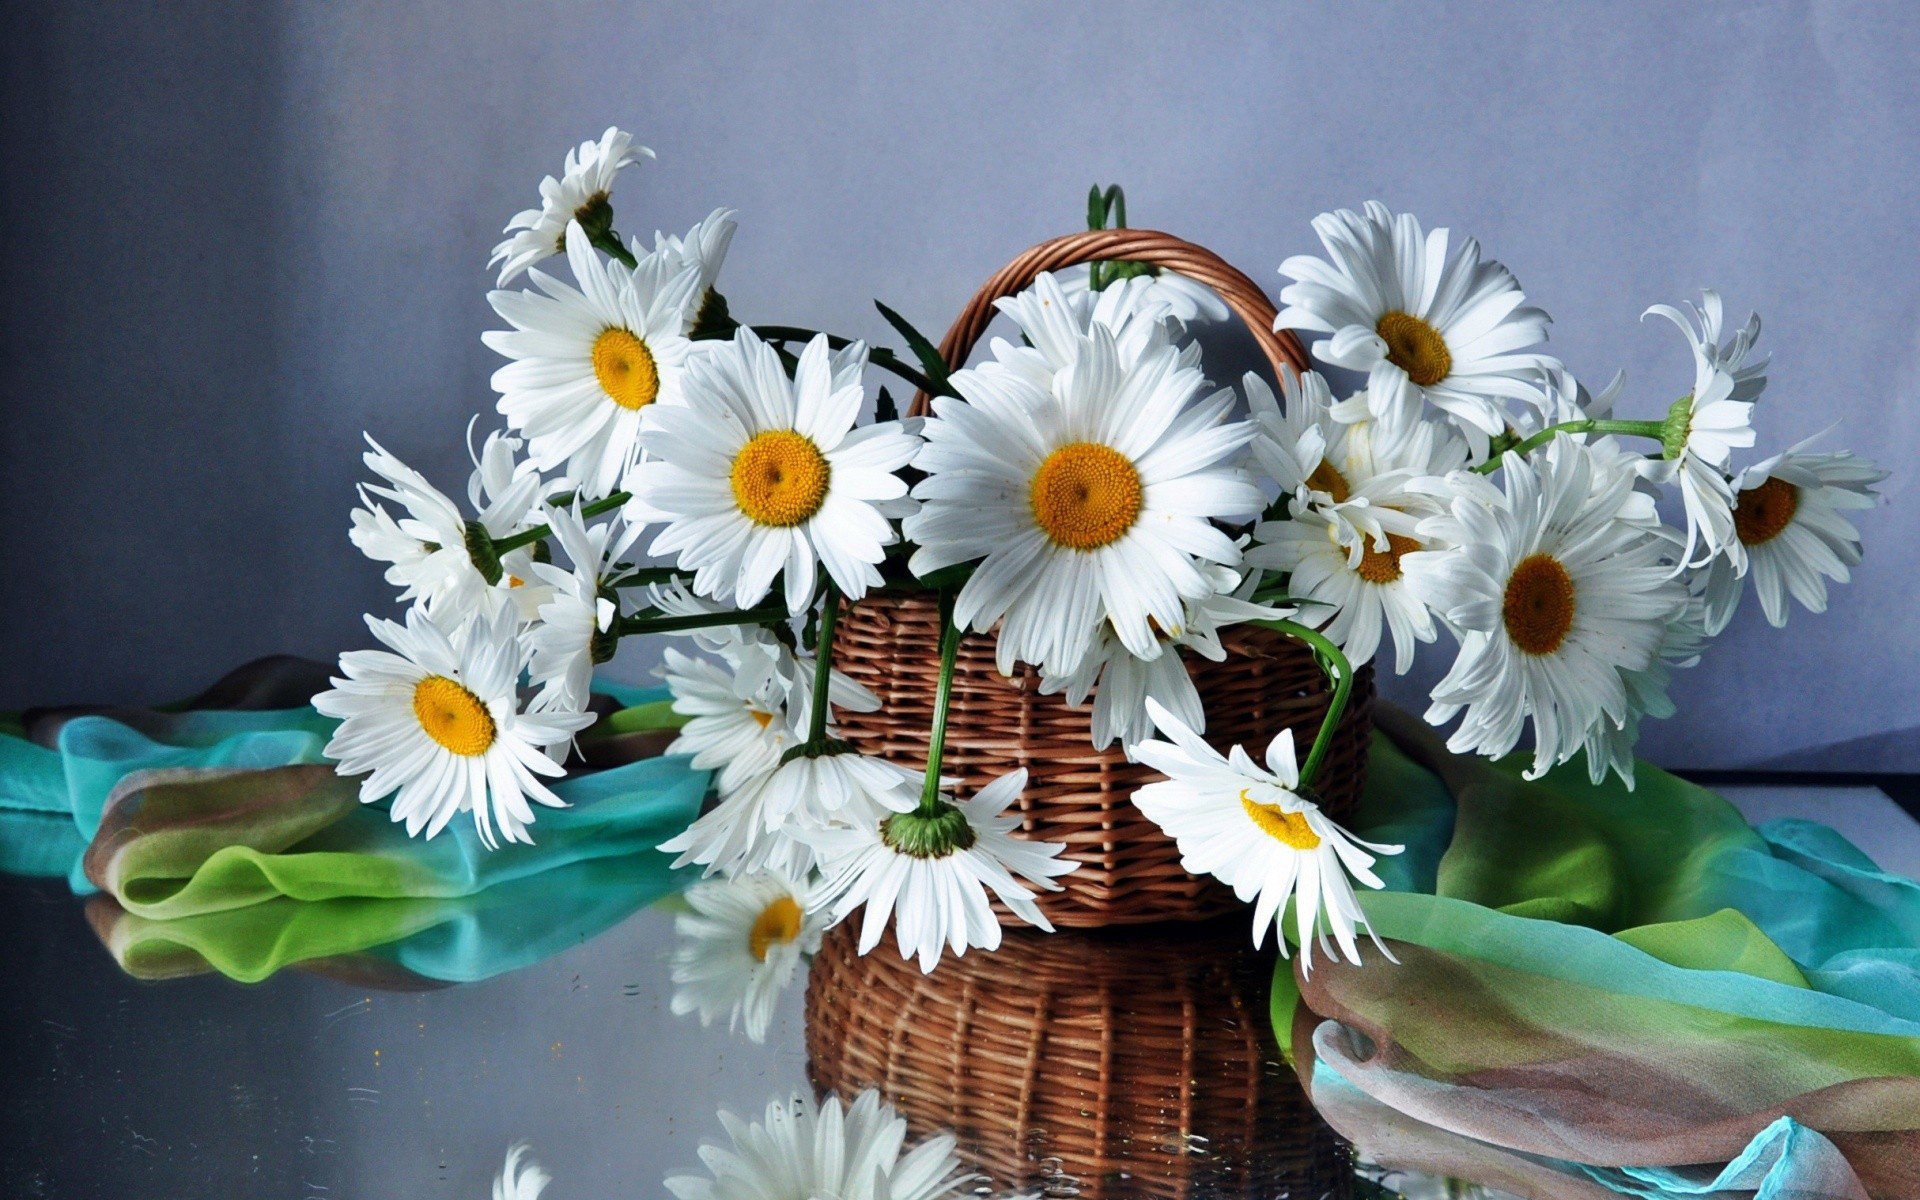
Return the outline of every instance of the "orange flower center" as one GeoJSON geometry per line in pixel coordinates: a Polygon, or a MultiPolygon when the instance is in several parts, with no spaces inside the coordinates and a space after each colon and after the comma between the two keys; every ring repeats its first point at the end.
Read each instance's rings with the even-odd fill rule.
{"type": "Polygon", "coordinates": [[[1144,487],[1137,469],[1126,456],[1106,445],[1084,442],[1066,444],[1051,452],[1032,476],[1028,496],[1036,522],[1056,545],[1077,550],[1094,550],[1117,541],[1134,525],[1144,505],[1144,487]]]}
{"type": "Polygon", "coordinates": [[[1745,545],[1760,545],[1778,536],[1791,524],[1799,506],[1799,488],[1780,479],[1770,477],[1755,487],[1742,490],[1738,495],[1733,515],[1737,537],[1745,545]]]}
{"type": "Polygon", "coordinates": [[[1424,319],[1402,311],[1385,312],[1377,321],[1376,332],[1388,346],[1387,360],[1404,370],[1413,382],[1423,387],[1437,384],[1452,372],[1451,354],[1442,335],[1424,319]]]}
{"type": "Polygon", "coordinates": [[[1576,592],[1572,578],[1563,565],[1549,555],[1536,554],[1520,561],[1508,580],[1503,603],[1503,621],[1509,636],[1522,651],[1536,656],[1551,654],[1558,650],[1572,627],[1576,608],[1576,592]]]}

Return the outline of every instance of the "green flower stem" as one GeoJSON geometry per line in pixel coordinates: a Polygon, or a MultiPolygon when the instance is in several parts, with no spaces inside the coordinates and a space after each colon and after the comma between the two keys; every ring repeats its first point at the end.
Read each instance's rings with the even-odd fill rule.
{"type": "Polygon", "coordinates": [[[1312,784],[1331,745],[1348,703],[1354,676],[1354,668],[1344,654],[1333,642],[1317,631],[1291,620],[1257,622],[1307,644],[1321,667],[1329,676],[1333,684],[1333,693],[1320,728],[1300,769],[1299,783],[1302,789],[1312,784]]]}
{"type": "Polygon", "coordinates": [[[669,616],[649,616],[650,610],[621,617],[615,627],[621,636],[655,633],[670,633],[710,627],[758,625],[781,620],[788,615],[784,606],[765,606],[754,609],[669,616]]]}
{"type": "Polygon", "coordinates": [[[953,593],[942,593],[940,601],[942,629],[940,649],[940,668],[931,727],[926,770],[918,811],[921,816],[931,817],[939,813],[944,805],[940,793],[940,781],[945,739],[957,653],[965,632],[953,619],[953,593]]]}
{"type": "MultiPolygon", "coordinates": [[[[921,390],[934,394],[942,390],[923,373],[910,366],[884,347],[870,347],[868,357],[870,364],[892,373],[921,390]]],[[[806,342],[819,335],[817,331],[795,326],[775,325],[754,325],[753,331],[765,341],[776,343],[806,342]]],[[[829,334],[827,338],[830,349],[838,350],[852,344],[851,339],[829,334]]]]}
{"type": "MultiPolygon", "coordinates": [[[[542,540],[552,535],[552,529],[544,523],[502,539],[495,539],[493,543],[494,552],[501,554],[542,540]]],[[[583,518],[595,516],[617,509],[631,499],[631,495],[623,490],[581,507],[580,514],[583,518]]]]}
{"type": "MultiPolygon", "coordinates": [[[[637,260],[628,248],[621,240],[610,224],[596,224],[591,227],[583,225],[593,245],[631,270],[637,266],[637,260]]],[[[608,218],[610,222],[612,212],[608,211],[608,218]]]]}
{"type": "Polygon", "coordinates": [[[819,744],[825,742],[830,704],[833,641],[841,593],[830,579],[826,584],[815,649],[816,657],[812,706],[809,716],[808,744],[819,744]]]}
{"type": "Polygon", "coordinates": [[[1622,420],[1589,418],[1563,422],[1546,428],[1514,444],[1502,446],[1495,442],[1495,452],[1487,461],[1474,469],[1479,473],[1490,474],[1499,468],[1504,453],[1511,451],[1524,455],[1561,434],[1594,433],[1646,437],[1659,441],[1663,439],[1666,422],[1653,420],[1622,420]]]}

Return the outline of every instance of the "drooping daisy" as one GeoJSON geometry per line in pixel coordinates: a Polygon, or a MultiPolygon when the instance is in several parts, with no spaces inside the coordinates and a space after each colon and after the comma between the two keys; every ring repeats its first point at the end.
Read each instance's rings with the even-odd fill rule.
{"type": "Polygon", "coordinates": [[[1048,392],[1015,372],[956,371],[951,381],[965,399],[938,398],[917,465],[928,473],[913,493],[923,506],[904,526],[917,548],[909,566],[920,576],[959,563],[983,559],[956,597],[955,621],[983,633],[998,625],[998,664],[1004,673],[1023,660],[1063,674],[1077,666],[1104,620],[1134,655],[1148,659],[1159,653],[1153,623],[1166,630],[1183,624],[1184,602],[1205,599],[1213,590],[1199,563],[1238,564],[1238,548],[1211,520],[1257,512],[1264,502],[1259,489],[1235,460],[1253,433],[1252,425],[1226,420],[1234,397],[1228,389],[1190,406],[1205,380],[1164,342],[1123,367],[1112,334],[1097,322],[1048,392]]]}
{"type": "Polygon", "coordinates": [[[1858,532],[1842,512],[1873,507],[1875,487],[1888,473],[1849,452],[1807,453],[1805,442],[1743,470],[1732,481],[1734,542],[1707,567],[1706,632],[1717,636],[1731,620],[1744,590],[1743,576],[1751,576],[1768,622],[1782,628],[1788,618],[1788,595],[1812,612],[1826,611],[1828,579],[1844,584],[1862,556],[1858,532]]]}
{"type": "Polygon", "coordinates": [[[1672,305],[1653,305],[1642,315],[1658,315],[1672,322],[1687,339],[1698,360],[1703,360],[1727,372],[1734,382],[1728,398],[1737,402],[1755,402],[1766,387],[1769,356],[1763,355],[1753,361],[1748,361],[1760,335],[1761,323],[1757,313],[1751,313],[1742,328],[1723,339],[1724,306],[1718,291],[1704,290],[1700,304],[1689,303],[1686,313],[1672,305]]]}
{"type": "Polygon", "coordinates": [[[1212,662],[1224,661],[1228,653],[1219,638],[1221,629],[1248,621],[1285,619],[1294,615],[1294,609],[1254,603],[1248,597],[1259,576],[1209,564],[1205,568],[1216,590],[1207,599],[1187,603],[1185,623],[1171,630],[1158,630],[1162,651],[1152,659],[1136,658],[1103,626],[1092,649],[1073,672],[1059,676],[1042,674],[1041,694],[1064,693],[1068,703],[1080,707],[1092,696],[1092,745],[1100,750],[1118,740],[1124,747],[1151,736],[1153,727],[1145,702],[1152,698],[1204,733],[1205,709],[1181,651],[1185,648],[1212,662]]]}
{"type": "MultiPolygon", "coordinates": [[[[367,556],[390,564],[384,578],[402,589],[400,600],[420,603],[433,616],[454,625],[495,604],[497,588],[511,585],[505,562],[495,555],[488,540],[507,537],[526,527],[540,497],[541,479],[535,471],[509,471],[503,478],[477,478],[470,489],[480,510],[471,523],[455,502],[367,435],[366,465],[386,482],[361,487],[362,508],[354,510],[351,539],[367,556]],[[373,496],[400,505],[408,515],[394,520],[373,496]]],[[[496,434],[489,438],[481,462],[503,453],[510,459],[518,441],[496,434]]]]}
{"type": "Polygon", "coordinates": [[[731,343],[716,343],[690,370],[684,407],[652,411],[641,436],[652,458],[633,471],[630,486],[638,499],[668,522],[651,546],[652,555],[676,555],[678,565],[693,572],[695,591],[751,607],[763,600],[780,574],[788,607],[797,614],[810,604],[816,584],[816,559],[844,594],[856,598],[881,582],[877,566],[897,535],[887,517],[899,514],[907,488],[896,472],[911,460],[920,442],[894,421],[853,429],[863,396],[858,380],[864,346],[835,357],[822,334],[806,345],[790,380],[774,348],[743,327],[731,343]]]}
{"type": "MultiPolygon", "coordinates": [[[[661,674],[672,693],[674,711],[689,718],[667,753],[691,755],[694,769],[719,771],[715,784],[723,798],[750,781],[772,773],[783,753],[801,740],[792,732],[797,718],[803,724],[805,714],[789,713],[786,690],[778,686],[770,670],[729,668],[708,659],[690,657],[670,647],[665,650],[661,674]]],[[[757,653],[746,660],[758,666],[763,660],[757,653]]]]}
{"type": "Polygon", "coordinates": [[[776,872],[756,872],[725,880],[707,880],[691,886],[684,895],[692,911],[678,916],[675,923],[681,941],[672,955],[672,978],[677,987],[670,1005],[676,1014],[698,1013],[703,1026],[723,1018],[731,1029],[743,1028],[750,1041],[764,1043],[778,998],[791,983],[802,958],[818,951],[825,922],[821,914],[807,912],[805,893],[792,879],[776,872]]]}
{"type": "Polygon", "coordinates": [[[542,690],[537,705],[582,710],[588,705],[594,666],[610,657],[612,647],[604,641],[620,612],[609,584],[618,571],[617,564],[641,531],[617,519],[589,527],[581,518],[577,503],[571,510],[548,508],[548,523],[571,568],[536,562],[528,567],[547,589],[547,597],[538,609],[538,622],[529,632],[529,681],[542,690]]]}
{"type": "Polygon", "coordinates": [[[931,973],[945,947],[960,957],[970,946],[993,950],[1001,943],[1001,929],[989,903],[988,890],[1023,921],[1049,931],[1053,928],[1034,903],[1034,889],[1060,890],[1056,878],[1077,869],[1079,863],[1059,858],[1065,843],[1034,843],[1014,835],[1021,818],[1003,815],[1025,787],[1028,772],[1022,767],[993,781],[967,801],[944,800],[937,816],[904,811],[879,821],[864,821],[807,835],[819,855],[823,878],[816,903],[828,909],[834,925],[866,906],[857,952],[865,954],[877,946],[891,920],[903,959],[918,959],[922,972],[931,973]]]}
{"type": "Polygon", "coordinates": [[[409,836],[434,837],[458,811],[472,811],[481,842],[493,849],[498,838],[532,844],[526,828],[535,820],[528,800],[552,807],[566,806],[540,779],[565,773],[545,752],[593,722],[592,714],[566,710],[521,711],[515,689],[526,659],[512,609],[503,606],[449,631],[417,607],[408,612],[405,625],[367,617],[370,630],[389,650],[349,651],[340,658],[343,677],[311,701],[319,712],[343,720],[325,750],[343,776],[365,774],[359,789],[363,803],[392,795],[391,820],[405,823],[409,836]]]}
{"type": "Polygon", "coordinates": [[[979,1178],[962,1170],[953,1135],[934,1136],[903,1154],[908,1125],[875,1089],[867,1089],[846,1107],[836,1095],[816,1104],[810,1094],[796,1093],[768,1104],[763,1120],[750,1123],[724,1110],[719,1114],[729,1144],[703,1143],[698,1153],[708,1175],[686,1174],[667,1177],[665,1187],[678,1200],[948,1200],[979,1178]]]}
{"type": "Polygon", "coordinates": [[[565,236],[569,223],[604,224],[612,218],[608,200],[615,177],[621,168],[654,155],[647,147],[633,145],[631,135],[612,126],[596,141],[587,141],[567,154],[560,177],[547,176],[540,185],[541,206],[517,213],[503,229],[509,236],[494,249],[488,265],[501,264],[497,286],[504,287],[535,262],[566,251],[565,236]]]}
{"type": "MultiPolygon", "coordinates": [[[[1325,816],[1317,804],[1301,795],[1291,730],[1282,730],[1268,746],[1264,770],[1237,745],[1224,757],[1165,708],[1149,700],[1150,716],[1169,740],[1146,740],[1131,748],[1138,759],[1168,777],[1137,789],[1133,803],[1177,843],[1187,872],[1213,875],[1233,888],[1240,901],[1254,903],[1252,942],[1259,949],[1269,928],[1278,928],[1287,900],[1295,899],[1296,937],[1303,955],[1303,968],[1310,971],[1315,936],[1328,957],[1339,958],[1326,943],[1321,916],[1348,962],[1359,962],[1355,931],[1367,925],[1349,877],[1377,890],[1384,885],[1372,869],[1377,855],[1399,854],[1404,847],[1359,841],[1325,816]]],[[[1284,936],[1275,939],[1283,956],[1288,950],[1284,936]]],[[[1369,928],[1374,944],[1392,958],[1369,928]]]]}
{"type": "Polygon", "coordinates": [[[536,1162],[530,1158],[530,1147],[524,1142],[510,1146],[501,1172],[493,1184],[492,1200],[538,1200],[551,1180],[551,1176],[536,1162]]]}
{"type": "Polygon", "coordinates": [[[492,375],[500,413],[527,439],[530,459],[542,472],[564,466],[590,499],[610,495],[638,454],[641,414],[652,406],[681,404],[682,375],[692,346],[686,337],[698,304],[697,273],[675,256],[648,253],[632,268],[599,258],[577,222],[567,227],[565,247],[577,288],[536,270],[528,274],[537,290],[490,292],[489,303],[514,328],[483,333],[484,344],[512,360],[492,375]]]}
{"type": "Polygon", "coordinates": [[[1395,214],[1372,200],[1359,213],[1342,209],[1316,217],[1313,224],[1332,262],[1305,255],[1288,258],[1279,270],[1296,281],[1283,289],[1275,327],[1332,335],[1313,344],[1314,356],[1330,364],[1370,373],[1369,395],[1381,403],[1402,397],[1425,400],[1485,436],[1503,432],[1506,401],[1529,399],[1535,392],[1534,376],[1553,362],[1548,356],[1529,350],[1545,341],[1548,316],[1530,305],[1509,270],[1495,261],[1482,259],[1476,241],[1464,238],[1450,251],[1448,230],[1424,231],[1411,214],[1395,214]],[[1413,385],[1410,391],[1384,386],[1401,375],[1413,385]]]}
{"type": "Polygon", "coordinates": [[[775,871],[792,878],[802,878],[815,866],[815,849],[800,837],[799,821],[769,820],[767,808],[769,773],[751,778],[698,818],[685,831],[661,843],[660,850],[677,856],[671,865],[675,870],[692,864],[703,868],[703,876],[722,874],[730,877],[759,870],[775,871]]]}
{"type": "Polygon", "coordinates": [[[1465,711],[1447,746],[1457,753],[1476,752],[1497,757],[1513,749],[1530,719],[1535,734],[1531,779],[1578,753],[1588,733],[1601,720],[1623,725],[1631,703],[1624,676],[1650,667],[1668,624],[1685,601],[1685,591],[1666,562],[1667,539],[1622,515],[1631,511],[1634,479],[1625,472],[1609,472],[1597,481],[1595,463],[1586,446],[1559,437],[1526,459],[1510,452],[1503,465],[1504,492],[1478,476],[1462,474],[1450,513],[1423,521],[1420,534],[1450,548],[1406,554],[1400,564],[1415,593],[1460,637],[1459,657],[1435,690],[1426,719],[1438,725],[1465,711]]]}

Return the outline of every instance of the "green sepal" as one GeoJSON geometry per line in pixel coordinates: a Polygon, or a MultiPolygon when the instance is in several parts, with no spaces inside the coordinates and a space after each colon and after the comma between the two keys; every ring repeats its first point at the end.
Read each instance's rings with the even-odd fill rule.
{"type": "Polygon", "coordinates": [[[464,527],[465,547],[474,566],[485,582],[490,586],[499,584],[503,576],[503,566],[491,535],[479,520],[469,520],[464,527]]]}
{"type": "Polygon", "coordinates": [[[956,851],[969,849],[976,843],[977,835],[963,813],[952,804],[940,800],[931,813],[923,809],[890,815],[880,823],[881,841],[904,856],[927,859],[944,858],[956,851]]]}

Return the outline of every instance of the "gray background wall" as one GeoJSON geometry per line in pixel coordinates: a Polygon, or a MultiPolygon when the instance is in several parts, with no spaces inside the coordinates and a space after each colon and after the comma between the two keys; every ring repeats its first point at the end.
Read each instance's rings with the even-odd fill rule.
{"type": "Polygon", "coordinates": [[[1910,4],[758,5],[565,3],[76,5],[20,0],[4,43],[4,359],[0,361],[0,508],[10,525],[0,555],[0,706],[87,699],[158,700],[185,693],[241,659],[281,649],[324,658],[365,641],[359,613],[390,610],[386,587],[344,537],[363,428],[452,488],[462,480],[467,415],[490,408],[486,252],[569,144],[620,122],[661,155],[622,186],[622,227],[681,229],[721,202],[740,208],[742,225],[724,281],[737,313],[880,338],[873,295],[937,331],[978,282],[1020,247],[1074,226],[1089,182],[1124,181],[1135,218],[1208,244],[1276,290],[1278,261],[1313,246],[1307,219],[1374,196],[1480,237],[1557,319],[1554,348],[1588,378],[1629,371],[1628,413],[1651,415],[1685,383],[1684,350],[1670,332],[1636,323],[1642,307],[1711,285],[1767,316],[1776,369],[1762,436],[1773,449],[1841,419],[1838,439],[1894,467],[1888,506],[1865,517],[1869,561],[1827,616],[1772,631],[1753,607],[1679,691],[1686,717],[1651,728],[1648,756],[1682,766],[1793,761],[1920,770],[1920,640],[1908,568],[1920,531],[1908,460],[1920,439],[1920,220],[1914,192],[1920,139],[1920,9],[1910,4]]]}

